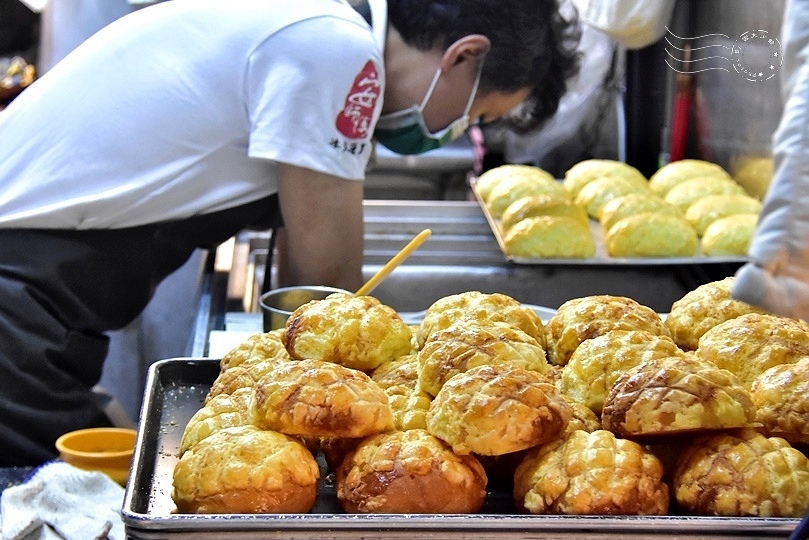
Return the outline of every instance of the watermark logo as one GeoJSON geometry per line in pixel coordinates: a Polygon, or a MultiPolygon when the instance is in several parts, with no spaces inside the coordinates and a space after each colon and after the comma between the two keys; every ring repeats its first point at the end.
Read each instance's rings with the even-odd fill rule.
{"type": "Polygon", "coordinates": [[[775,77],[782,64],[781,44],[777,37],[771,35],[765,30],[755,30],[743,32],[735,41],[725,34],[708,34],[696,37],[679,37],[666,27],[665,45],[666,63],[671,69],[679,73],[690,74],[714,70],[721,70],[737,74],[750,81],[765,81],[775,77]]]}

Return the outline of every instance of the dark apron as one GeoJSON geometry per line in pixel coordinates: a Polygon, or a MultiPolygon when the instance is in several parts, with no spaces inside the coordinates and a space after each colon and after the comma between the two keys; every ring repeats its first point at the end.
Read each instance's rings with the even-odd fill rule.
{"type": "Polygon", "coordinates": [[[147,305],[160,281],[180,267],[197,248],[213,248],[247,226],[268,223],[277,212],[277,202],[275,196],[228,210],[178,221],[124,229],[79,231],[12,229],[0,230],[0,450],[0,466],[37,465],[56,456],[55,439],[63,433],[86,427],[111,425],[91,391],[100,378],[108,346],[106,331],[122,328],[134,319],[147,305]]]}

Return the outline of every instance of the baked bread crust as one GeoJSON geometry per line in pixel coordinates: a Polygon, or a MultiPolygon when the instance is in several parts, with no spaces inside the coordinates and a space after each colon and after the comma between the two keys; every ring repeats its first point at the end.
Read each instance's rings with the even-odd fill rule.
{"type": "Polygon", "coordinates": [[[723,279],[703,284],[685,294],[683,297],[673,303],[669,313],[665,320],[665,324],[676,344],[685,351],[694,351],[699,346],[699,340],[706,331],[720,323],[747,313],[763,313],[758,309],[751,305],[733,298],[731,292],[735,277],[730,276],[723,279]]]}
{"type": "Polygon", "coordinates": [[[673,493],[678,503],[690,513],[698,515],[772,517],[802,517],[809,509],[809,459],[783,439],[776,437],[767,437],[750,428],[699,437],[680,454],[675,467],[672,483],[673,493]]]}
{"type": "Polygon", "coordinates": [[[793,363],[805,356],[809,356],[809,325],[796,319],[761,313],[748,313],[718,324],[710,329],[701,337],[695,354],[700,358],[732,372],[736,375],[745,387],[750,388],[754,379],[766,370],[776,365],[793,363]]]}
{"type": "Polygon", "coordinates": [[[621,437],[630,438],[634,437],[744,427],[754,424],[756,411],[750,393],[731,372],[689,356],[676,356],[650,360],[627,370],[617,378],[605,400],[601,418],[603,427],[621,437]]]}
{"type": "Polygon", "coordinates": [[[411,330],[395,310],[371,296],[356,296],[344,293],[335,293],[322,300],[310,302],[292,312],[287,322],[282,340],[291,357],[295,359],[308,359],[335,363],[363,371],[370,371],[382,364],[412,351],[411,330]]]}
{"type": "Polygon", "coordinates": [[[427,430],[433,435],[447,442],[457,454],[501,455],[526,449],[558,437],[564,432],[572,416],[571,407],[552,384],[540,373],[512,365],[500,364],[496,365],[482,365],[456,375],[447,381],[433,401],[427,414],[427,430]]]}
{"type": "Polygon", "coordinates": [[[666,515],[669,505],[669,489],[662,479],[664,471],[661,461],[644,447],[632,441],[621,439],[608,431],[598,430],[593,432],[575,431],[566,437],[529,450],[514,473],[514,499],[519,508],[534,514],[603,515],[666,515]]]}
{"type": "Polygon", "coordinates": [[[337,364],[312,360],[278,362],[274,370],[256,382],[251,407],[255,425],[263,429],[273,430],[290,435],[332,438],[356,438],[391,430],[393,426],[393,416],[386,393],[366,373],[337,364]]]}
{"type": "Polygon", "coordinates": [[[441,388],[452,376],[478,366],[485,365],[505,364],[517,366],[541,373],[547,373],[552,368],[547,362],[544,350],[536,340],[518,328],[502,323],[492,323],[484,325],[475,324],[470,321],[463,321],[432,334],[418,354],[419,366],[419,385],[422,390],[433,396],[437,395],[441,388]]]}
{"type": "Polygon", "coordinates": [[[411,429],[425,429],[427,411],[432,400],[432,396],[419,387],[419,366],[417,354],[411,354],[381,365],[371,373],[371,377],[380,387],[387,394],[394,417],[394,429],[404,431],[411,429]]]}
{"type": "Polygon", "coordinates": [[[270,332],[260,333],[250,336],[236,347],[224,355],[220,361],[220,366],[222,371],[246,363],[250,363],[263,360],[289,360],[291,358],[282,341],[283,329],[279,329],[270,332]]]}
{"type": "Polygon", "coordinates": [[[253,424],[250,406],[252,396],[253,387],[244,387],[238,389],[231,394],[219,394],[208,401],[192,415],[184,429],[180,445],[180,456],[201,441],[217,431],[226,428],[253,424]]]}
{"type": "Polygon", "coordinates": [[[336,471],[335,478],[337,496],[344,510],[349,513],[442,514],[466,514],[478,511],[485,500],[487,479],[485,471],[477,459],[472,455],[458,456],[441,440],[420,429],[405,431],[396,431],[366,438],[348,454],[336,471]]]}
{"type": "Polygon", "coordinates": [[[254,426],[241,426],[218,430],[182,455],[173,472],[173,499],[180,513],[210,514],[303,513],[310,511],[316,499],[319,468],[313,456],[300,442],[277,432],[261,430],[254,426]]]}
{"type": "Polygon", "coordinates": [[[653,334],[645,330],[612,330],[604,334],[584,341],[574,351],[568,362],[561,370],[559,385],[560,390],[590,408],[595,414],[600,415],[607,395],[618,377],[627,370],[640,364],[656,358],[686,355],[670,337],[653,334]]]}
{"type": "Polygon", "coordinates": [[[562,304],[546,324],[546,351],[551,364],[564,366],[578,346],[583,342],[612,330],[645,330],[657,335],[670,335],[660,316],[652,309],[639,303],[633,299],[621,296],[603,295],[592,295],[569,300],[562,304]]]}
{"type": "Polygon", "coordinates": [[[751,395],[756,408],[756,421],[761,424],[768,435],[781,437],[793,444],[809,444],[809,357],[804,357],[794,363],[778,365],[768,369],[754,379],[751,388],[751,395]]]}

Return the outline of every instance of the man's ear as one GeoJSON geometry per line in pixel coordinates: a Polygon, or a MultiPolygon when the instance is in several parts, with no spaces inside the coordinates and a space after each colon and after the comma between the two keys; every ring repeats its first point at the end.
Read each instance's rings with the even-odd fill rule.
{"type": "Polygon", "coordinates": [[[487,53],[491,46],[489,38],[481,34],[470,34],[459,39],[449,46],[443,55],[440,66],[443,72],[453,66],[467,60],[475,60],[479,59],[487,53]]]}

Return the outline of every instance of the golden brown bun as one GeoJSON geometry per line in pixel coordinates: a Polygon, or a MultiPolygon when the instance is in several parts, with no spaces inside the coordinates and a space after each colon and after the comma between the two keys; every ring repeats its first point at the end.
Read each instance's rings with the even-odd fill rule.
{"type": "Polygon", "coordinates": [[[173,499],[179,512],[200,514],[305,513],[310,511],[316,499],[319,468],[313,456],[300,442],[279,433],[261,430],[254,426],[241,426],[219,430],[203,440],[181,457],[173,472],[173,499]]]}
{"type": "Polygon", "coordinates": [[[458,456],[444,443],[423,430],[417,429],[404,432],[396,431],[366,438],[344,459],[335,476],[337,496],[344,510],[349,513],[436,514],[465,514],[477,512],[485,501],[487,478],[484,469],[474,456],[458,456]]]}
{"type": "Polygon", "coordinates": [[[653,359],[686,354],[676,346],[671,337],[658,335],[644,330],[613,330],[604,334],[584,341],[573,353],[568,362],[562,369],[559,387],[562,392],[584,404],[595,414],[600,415],[606,396],[620,374],[628,369],[653,359]]]}
{"type": "Polygon", "coordinates": [[[768,369],[754,379],[751,388],[751,394],[757,411],[756,421],[762,424],[768,435],[781,437],[794,444],[809,443],[809,357],[805,357],[792,364],[782,364],[768,369]]]}
{"type": "Polygon", "coordinates": [[[637,181],[621,177],[600,177],[588,183],[579,191],[574,200],[576,204],[584,208],[590,217],[597,220],[600,218],[603,207],[610,201],[616,198],[632,193],[650,193],[646,181],[637,181]]]}
{"type": "Polygon", "coordinates": [[[499,219],[507,208],[514,202],[525,197],[529,197],[546,194],[551,196],[568,198],[568,194],[562,185],[552,175],[541,169],[529,166],[520,170],[518,174],[514,174],[500,181],[492,187],[484,201],[489,211],[494,218],[499,219]]]}
{"type": "Polygon", "coordinates": [[[718,219],[739,214],[751,214],[758,215],[761,209],[761,202],[751,196],[744,194],[726,194],[722,195],[710,195],[698,200],[689,206],[685,213],[686,218],[696,230],[699,236],[703,235],[710,224],[718,219]]]}
{"type": "Polygon", "coordinates": [[[286,434],[328,438],[341,437],[356,438],[393,429],[393,416],[386,394],[369,376],[360,371],[336,364],[311,360],[301,360],[277,363],[274,370],[256,382],[251,409],[255,424],[260,428],[278,431],[286,434]]]}
{"type": "Polygon", "coordinates": [[[688,513],[699,515],[753,517],[802,517],[809,509],[809,459],[782,439],[777,437],[768,438],[750,428],[698,438],[682,453],[675,468],[672,489],[677,501],[688,513]]]}
{"type": "Polygon", "coordinates": [[[291,359],[282,341],[283,328],[274,331],[256,334],[248,338],[233,349],[224,355],[220,362],[221,371],[246,363],[250,363],[263,360],[287,360],[291,359]]]}
{"type": "Polygon", "coordinates": [[[722,255],[733,256],[745,256],[747,252],[755,232],[758,220],[758,214],[739,214],[718,219],[710,224],[705,231],[702,241],[703,254],[710,256],[718,256],[722,255]]]}
{"type": "Polygon", "coordinates": [[[649,188],[656,194],[663,197],[674,187],[682,182],[693,178],[709,176],[716,176],[724,178],[730,178],[730,175],[720,165],[702,160],[690,159],[686,159],[669,163],[663,166],[654,173],[649,179],[649,188]]]}
{"type": "Polygon", "coordinates": [[[665,323],[677,345],[684,350],[689,351],[697,349],[700,338],[707,330],[720,323],[747,313],[755,312],[762,313],[759,309],[751,305],[735,299],[731,296],[731,292],[735,277],[731,276],[720,280],[706,283],[687,293],[681,298],[674,302],[666,319],[665,323]]]}
{"type": "Polygon", "coordinates": [[[565,216],[539,216],[525,219],[519,222],[509,229],[503,237],[504,251],[511,257],[534,258],[568,258],[581,259],[594,257],[596,253],[596,244],[589,226],[578,219],[565,216]]]}
{"type": "Polygon", "coordinates": [[[555,365],[564,366],[578,346],[587,339],[596,337],[612,330],[646,330],[656,335],[670,335],[659,315],[653,310],[628,297],[607,295],[593,295],[572,299],[562,304],[546,324],[546,351],[550,362],[555,365]]]}
{"type": "Polygon", "coordinates": [[[426,429],[426,414],[432,399],[431,395],[421,390],[419,383],[419,364],[417,354],[411,354],[381,365],[372,372],[371,377],[381,388],[387,394],[394,417],[394,429],[404,431],[411,429],[426,429]]]}
{"type": "Polygon", "coordinates": [[[640,185],[646,184],[646,177],[635,168],[621,161],[605,159],[589,159],[578,162],[565,172],[563,181],[563,185],[573,198],[581,191],[581,189],[592,181],[602,177],[611,178],[623,178],[640,185]]]}
{"type": "Polygon", "coordinates": [[[252,387],[245,387],[236,390],[231,394],[220,394],[214,397],[206,403],[192,415],[184,429],[180,446],[180,455],[194,446],[202,440],[219,430],[226,428],[252,424],[252,419],[250,407],[250,402],[252,398],[252,387]]]}
{"type": "Polygon", "coordinates": [[[641,436],[659,435],[750,426],[755,422],[755,407],[749,392],[731,372],[689,356],[676,356],[647,361],[623,372],[616,380],[605,399],[601,417],[603,427],[620,437],[631,438],[641,436]]]}
{"type": "Polygon", "coordinates": [[[418,354],[419,364],[419,385],[422,390],[433,396],[437,395],[442,386],[453,376],[480,365],[509,364],[544,373],[550,370],[550,366],[547,362],[544,350],[536,340],[518,328],[497,322],[484,325],[464,321],[432,334],[418,354]]]}
{"type": "Polygon", "coordinates": [[[448,443],[457,454],[500,455],[525,449],[559,437],[564,432],[571,417],[571,408],[555,387],[540,373],[515,366],[503,365],[482,365],[456,375],[447,381],[433,401],[427,415],[427,428],[430,433],[448,443]]]}
{"type": "Polygon", "coordinates": [[[418,347],[422,348],[424,344],[433,333],[447,328],[457,322],[466,321],[482,324],[493,322],[502,322],[520,329],[535,339],[544,347],[544,325],[537,313],[531,308],[522,304],[515,299],[507,295],[499,293],[484,293],[477,291],[468,291],[462,293],[446,296],[434,302],[426,311],[417,333],[418,347]]]}
{"type": "Polygon", "coordinates": [[[771,155],[762,156],[748,155],[739,157],[735,162],[733,168],[733,177],[746,191],[759,200],[763,200],[768,190],[771,183],[774,171],[774,162],[771,155]]]}
{"type": "Polygon", "coordinates": [[[531,449],[515,471],[514,500],[519,507],[533,514],[600,515],[666,515],[669,505],[669,489],[662,479],[664,470],[661,461],[644,447],[634,442],[618,438],[608,431],[598,430],[591,433],[577,431],[562,439],[531,449]]]}
{"type": "Polygon", "coordinates": [[[719,176],[704,176],[700,177],[691,178],[680,183],[667,192],[664,199],[668,202],[680,208],[683,213],[687,212],[688,208],[697,201],[703,198],[711,195],[732,194],[746,194],[743,188],[735,182],[732,178],[719,176]]]}
{"type": "Polygon", "coordinates": [[[597,414],[584,404],[578,401],[566,394],[562,393],[562,396],[571,408],[571,418],[565,431],[565,435],[577,430],[581,430],[587,432],[592,432],[603,428],[597,414]]]}
{"type": "Polygon", "coordinates": [[[219,395],[230,395],[242,388],[253,388],[257,380],[261,379],[264,375],[274,370],[275,364],[285,360],[263,360],[257,357],[248,361],[221,371],[214,381],[205,399],[204,404],[206,404],[219,395]]]}
{"type": "Polygon", "coordinates": [[[606,244],[608,254],[613,257],[691,257],[697,254],[699,244],[696,232],[689,222],[681,215],[652,212],[643,212],[622,219],[613,225],[606,233],[606,244]]]}
{"type": "Polygon", "coordinates": [[[680,209],[650,192],[643,192],[639,193],[632,193],[615,198],[604,205],[601,212],[599,221],[606,232],[616,223],[622,219],[628,217],[638,214],[648,212],[676,215],[682,215],[680,209]]]}
{"type": "Polygon", "coordinates": [[[519,222],[532,217],[549,216],[560,216],[573,218],[589,226],[589,217],[585,211],[565,196],[543,194],[536,196],[526,197],[516,200],[506,208],[500,219],[500,228],[504,233],[519,222]]]}
{"type": "Polygon", "coordinates": [[[540,168],[534,166],[521,164],[505,164],[488,170],[481,174],[477,179],[475,185],[478,192],[482,200],[486,203],[490,200],[493,189],[499,185],[520,182],[525,178],[538,180],[540,182],[555,181],[554,177],[540,168]]]}
{"type": "Polygon", "coordinates": [[[344,293],[335,293],[323,300],[310,302],[297,309],[289,316],[283,337],[283,342],[290,355],[296,359],[308,359],[332,362],[363,371],[370,371],[385,362],[411,352],[411,331],[396,311],[370,296],[356,296],[344,293]]]}
{"type": "Polygon", "coordinates": [[[797,320],[770,314],[748,313],[718,324],[709,330],[700,338],[698,347],[695,352],[698,357],[734,373],[746,388],[750,388],[754,379],[766,370],[776,365],[796,362],[803,357],[809,355],[809,327],[804,323],[797,320]]]}

